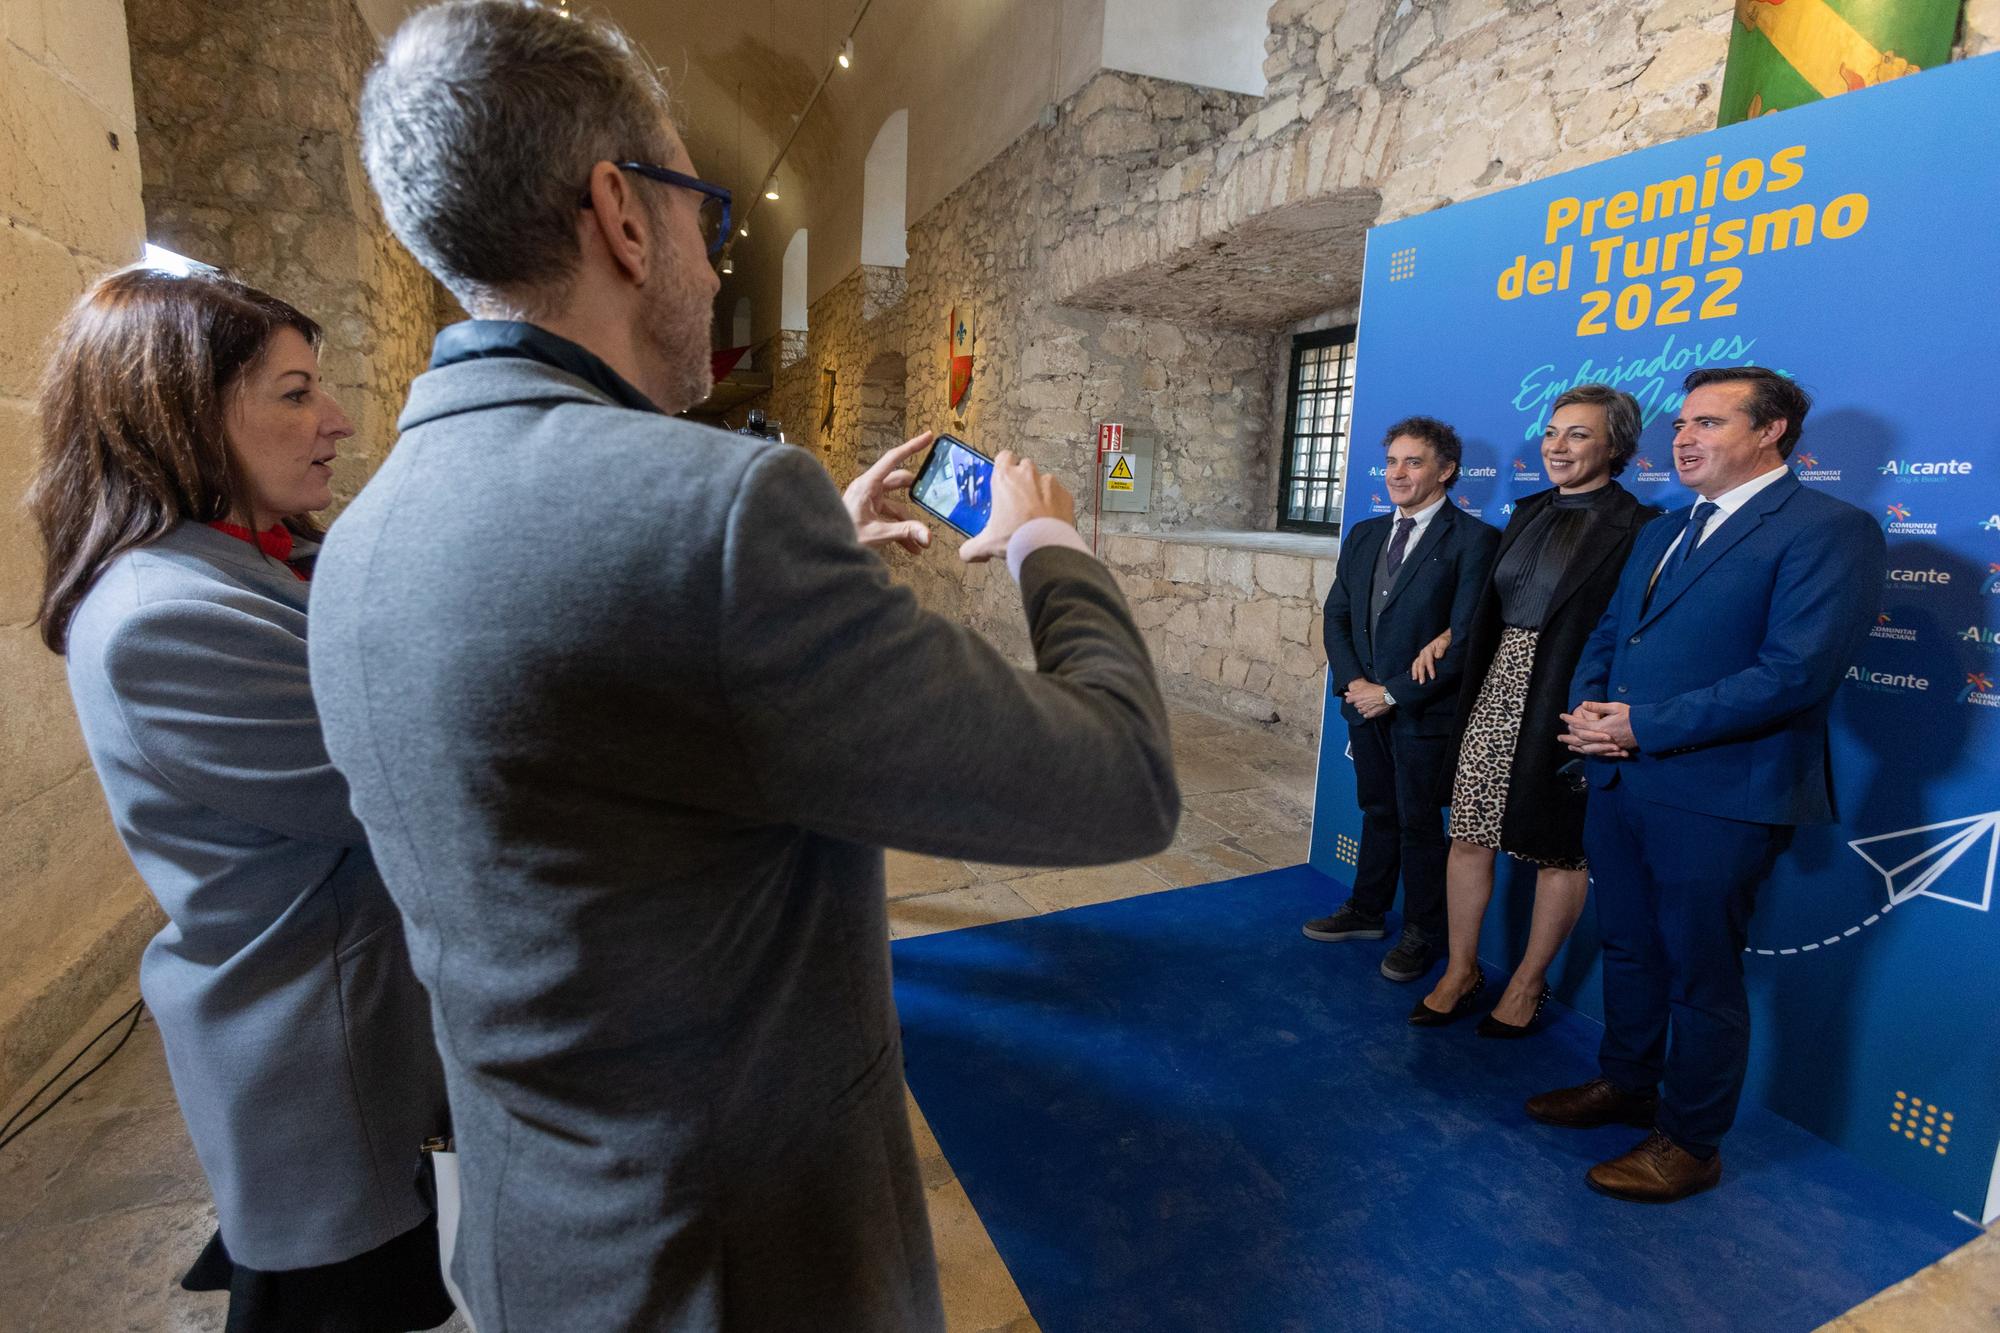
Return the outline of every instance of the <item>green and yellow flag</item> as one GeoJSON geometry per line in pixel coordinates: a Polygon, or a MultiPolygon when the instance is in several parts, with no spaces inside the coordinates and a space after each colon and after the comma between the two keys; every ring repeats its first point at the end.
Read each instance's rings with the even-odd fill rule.
{"type": "Polygon", "coordinates": [[[1887,81],[1947,61],[1958,19],[1960,0],[1736,0],[1718,124],[1728,124],[1887,81]]]}

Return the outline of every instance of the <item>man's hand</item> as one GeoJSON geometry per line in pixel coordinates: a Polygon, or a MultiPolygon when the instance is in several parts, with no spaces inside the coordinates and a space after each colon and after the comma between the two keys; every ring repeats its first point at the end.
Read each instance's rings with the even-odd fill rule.
{"type": "Polygon", "coordinates": [[[1345,701],[1365,718],[1371,720],[1385,715],[1395,706],[1386,699],[1386,689],[1381,685],[1362,679],[1358,679],[1350,684],[1344,695],[1345,701]]]}
{"type": "Polygon", "coordinates": [[[1074,498],[1054,477],[1040,472],[1032,461],[1018,457],[1004,449],[995,458],[992,483],[993,500],[990,518],[984,530],[960,546],[959,557],[968,563],[979,563],[1004,554],[1014,532],[1031,520],[1048,516],[1074,526],[1074,498]]]}
{"type": "Polygon", "coordinates": [[[915,554],[930,544],[931,534],[925,523],[909,519],[906,512],[886,498],[890,493],[907,491],[916,477],[901,465],[930,444],[935,433],[926,432],[887,451],[871,467],[849,484],[843,494],[843,502],[855,525],[857,540],[870,549],[896,544],[915,554]]]}
{"type": "Polygon", "coordinates": [[[1450,645],[1453,636],[1448,626],[1442,633],[1420,649],[1408,672],[1414,681],[1421,684],[1435,678],[1436,666],[1450,645]]]}
{"type": "Polygon", "coordinates": [[[1638,745],[1630,724],[1629,706],[1624,703],[1580,702],[1575,712],[1559,715],[1570,729],[1557,738],[1575,753],[1605,758],[1629,758],[1638,751],[1638,745]]]}

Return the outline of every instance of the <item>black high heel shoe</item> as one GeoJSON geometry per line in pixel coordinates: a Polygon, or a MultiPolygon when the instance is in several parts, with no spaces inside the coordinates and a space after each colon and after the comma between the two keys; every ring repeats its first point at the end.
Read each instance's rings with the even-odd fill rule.
{"type": "Polygon", "coordinates": [[[1530,1035],[1552,997],[1552,990],[1545,984],[1536,1003],[1535,1009],[1526,1023],[1517,1025],[1498,1020],[1490,1013],[1480,1021],[1476,1029],[1477,1035],[1484,1038],[1503,1039],[1518,1039],[1530,1035]]]}
{"type": "Polygon", "coordinates": [[[1482,970],[1476,970],[1475,981],[1473,985],[1449,1011],[1438,1011],[1429,1007],[1420,997],[1408,1018],[1409,1024],[1422,1027],[1440,1027],[1448,1025],[1467,1015],[1475,1006],[1475,1002],[1486,987],[1486,979],[1482,970]]]}

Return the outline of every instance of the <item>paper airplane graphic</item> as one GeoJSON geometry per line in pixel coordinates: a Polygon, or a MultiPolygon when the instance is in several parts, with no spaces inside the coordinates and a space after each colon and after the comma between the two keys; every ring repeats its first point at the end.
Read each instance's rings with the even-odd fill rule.
{"type": "Polygon", "coordinates": [[[1940,822],[1850,841],[1849,846],[1883,876],[1892,908],[1920,895],[1982,911],[1991,911],[1996,863],[2000,858],[2000,810],[1964,818],[1940,822]]]}

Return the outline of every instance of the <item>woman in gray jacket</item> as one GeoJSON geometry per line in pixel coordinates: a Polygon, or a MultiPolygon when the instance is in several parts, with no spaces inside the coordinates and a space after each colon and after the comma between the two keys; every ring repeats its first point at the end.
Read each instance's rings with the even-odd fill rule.
{"type": "Polygon", "coordinates": [[[160,1026],[175,1090],[218,1209],[220,1228],[182,1285],[232,1293],[227,1329],[348,1333],[433,1328],[449,1317],[431,1200],[419,1176],[421,1142],[447,1129],[443,1088],[426,999],[407,962],[401,926],[323,743],[307,676],[307,599],[317,528],[309,515],[331,504],[331,460],[352,425],[319,383],[316,324],[288,304],[217,274],[128,269],[97,282],[60,327],[42,398],[43,457],[30,496],[47,557],[39,626],[47,646],[63,655],[87,746],[126,849],[169,919],[143,955],[140,987],[160,1026]]]}

